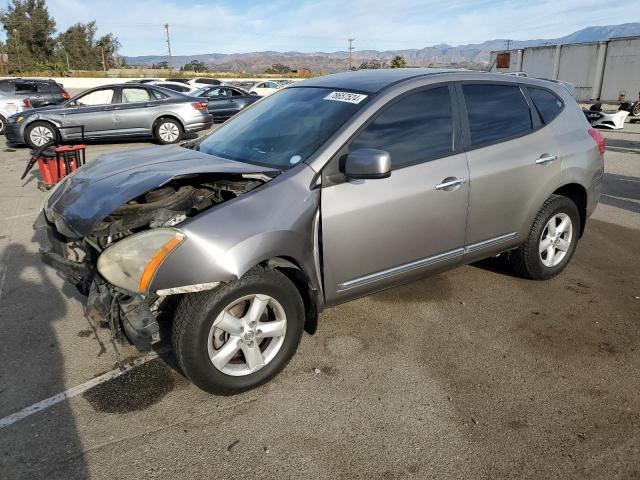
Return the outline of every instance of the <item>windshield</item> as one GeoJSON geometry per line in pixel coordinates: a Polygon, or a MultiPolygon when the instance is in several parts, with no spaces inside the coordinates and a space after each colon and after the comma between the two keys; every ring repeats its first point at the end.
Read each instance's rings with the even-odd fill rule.
{"type": "Polygon", "coordinates": [[[307,159],[358,110],[366,103],[367,95],[335,91],[331,89],[307,87],[285,89],[259,101],[250,108],[223,125],[203,140],[199,147],[202,152],[234,160],[282,169],[290,168],[296,164],[307,159]]]}
{"type": "Polygon", "coordinates": [[[201,87],[191,92],[190,96],[197,96],[195,97],[203,96],[203,95],[206,91],[210,89],[210,87],[201,87]]]}

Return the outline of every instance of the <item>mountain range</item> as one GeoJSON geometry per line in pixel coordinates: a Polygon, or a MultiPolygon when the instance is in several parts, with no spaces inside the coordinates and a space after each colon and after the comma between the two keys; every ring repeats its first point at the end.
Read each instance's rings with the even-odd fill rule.
{"type": "MultiPolygon", "coordinates": [[[[448,66],[455,65],[470,68],[481,68],[487,65],[491,51],[505,49],[508,43],[510,49],[515,49],[534,46],[600,41],[612,38],[640,35],[640,22],[616,25],[598,26],[590,26],[559,38],[549,39],[519,40],[495,39],[476,44],[452,46],[447,44],[441,44],[418,49],[390,50],[385,51],[369,50],[357,50],[353,52],[353,65],[357,66],[366,61],[376,60],[388,62],[397,55],[404,57],[408,66],[448,66]]],[[[180,55],[172,57],[173,66],[180,67],[194,60],[207,64],[211,69],[220,72],[238,72],[257,73],[262,72],[274,64],[283,64],[295,69],[306,68],[314,72],[322,72],[331,73],[347,69],[349,64],[347,51],[305,53],[293,51],[286,52],[265,51],[257,52],[228,54],[214,53],[194,55],[180,55]]],[[[167,60],[166,56],[151,56],[124,57],[129,65],[149,67],[153,64],[167,60]]]]}

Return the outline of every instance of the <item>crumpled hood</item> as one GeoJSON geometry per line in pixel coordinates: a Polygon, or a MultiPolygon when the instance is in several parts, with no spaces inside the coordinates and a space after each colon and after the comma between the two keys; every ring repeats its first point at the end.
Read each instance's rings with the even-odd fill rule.
{"type": "Polygon", "coordinates": [[[265,173],[274,176],[279,171],[266,167],[234,161],[173,145],[165,146],[137,148],[103,155],[82,167],[62,181],[51,194],[44,207],[47,219],[56,225],[57,230],[69,237],[79,237],[89,234],[99,222],[121,205],[151,190],[159,187],[176,177],[193,174],[216,173],[228,174],[265,173]]]}

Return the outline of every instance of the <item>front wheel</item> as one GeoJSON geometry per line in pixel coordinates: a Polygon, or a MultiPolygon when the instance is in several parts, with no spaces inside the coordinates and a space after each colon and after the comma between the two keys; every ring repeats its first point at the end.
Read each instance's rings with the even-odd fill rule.
{"type": "Polygon", "coordinates": [[[534,221],[526,241],[520,248],[510,254],[510,262],[517,273],[525,277],[538,280],[548,279],[560,273],[568,264],[575,250],[580,233],[580,218],[576,204],[570,199],[564,196],[552,195],[547,199],[538,213],[534,221]]]}
{"type": "Polygon", "coordinates": [[[210,393],[230,395],[254,388],[270,380],[284,368],[295,353],[302,335],[304,323],[304,310],[302,300],[295,286],[286,276],[275,270],[263,269],[253,269],[240,279],[223,285],[212,291],[184,295],[177,309],[173,325],[172,344],[178,363],[185,374],[198,387],[210,393]]]}
{"type": "Polygon", "coordinates": [[[632,111],[631,112],[633,116],[640,116],[640,102],[635,102],[632,107],[632,111]]]}
{"type": "Polygon", "coordinates": [[[0,117],[0,135],[4,134],[4,132],[6,124],[6,120],[1,114],[0,117]]]}
{"type": "Polygon", "coordinates": [[[154,130],[154,136],[159,143],[164,144],[174,144],[180,141],[184,132],[182,125],[176,120],[167,118],[165,119],[160,119],[157,123],[154,130]]]}
{"type": "Polygon", "coordinates": [[[57,141],[58,137],[57,129],[52,125],[46,122],[35,121],[25,129],[25,141],[33,150],[48,143],[57,141]]]}

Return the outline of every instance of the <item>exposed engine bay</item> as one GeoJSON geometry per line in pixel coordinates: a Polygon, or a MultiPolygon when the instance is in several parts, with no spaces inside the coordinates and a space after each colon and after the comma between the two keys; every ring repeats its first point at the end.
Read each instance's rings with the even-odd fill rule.
{"type": "Polygon", "coordinates": [[[46,246],[41,251],[43,261],[60,272],[77,287],[81,294],[88,297],[85,312],[88,317],[105,327],[109,327],[115,337],[120,340],[127,339],[141,351],[150,350],[153,336],[159,331],[158,318],[166,311],[175,305],[175,298],[158,296],[154,293],[143,295],[134,295],[107,282],[97,270],[98,257],[106,248],[134,234],[157,228],[175,226],[219,204],[235,198],[259,187],[272,178],[264,174],[195,174],[178,177],[129,201],[118,207],[96,224],[90,234],[75,239],[60,233],[51,220],[42,214],[34,226],[35,230],[47,230],[46,246]]]}

